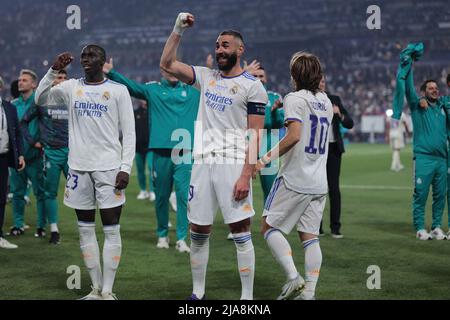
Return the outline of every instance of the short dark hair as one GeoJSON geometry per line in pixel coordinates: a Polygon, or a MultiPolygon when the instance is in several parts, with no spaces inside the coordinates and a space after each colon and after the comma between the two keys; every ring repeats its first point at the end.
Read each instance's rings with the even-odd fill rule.
{"type": "Polygon", "coordinates": [[[428,83],[432,83],[433,82],[437,84],[437,81],[433,79],[428,79],[424,81],[420,88],[421,91],[425,92],[426,88],[428,83]]]}
{"type": "Polygon", "coordinates": [[[232,37],[239,39],[243,44],[244,42],[244,41],[243,37],[241,33],[235,30],[229,29],[230,30],[225,30],[220,33],[219,36],[229,35],[234,36],[232,37]]]}
{"type": "Polygon", "coordinates": [[[323,75],[321,66],[320,61],[317,56],[303,51],[294,53],[292,57],[290,63],[290,71],[294,86],[296,91],[304,89],[308,90],[316,94],[319,90],[319,85],[323,75]]]}
{"type": "Polygon", "coordinates": [[[65,69],[62,69],[58,71],[58,74],[65,74],[67,76],[68,73],[67,72],[65,69]]]}
{"type": "Polygon", "coordinates": [[[87,48],[91,48],[91,47],[96,49],[96,50],[100,51],[101,54],[103,59],[106,61],[106,53],[105,49],[98,45],[94,44],[89,44],[85,46],[82,51],[87,48]]]}
{"type": "Polygon", "coordinates": [[[10,85],[10,93],[14,100],[20,96],[20,93],[18,87],[18,81],[16,78],[10,85]]]}

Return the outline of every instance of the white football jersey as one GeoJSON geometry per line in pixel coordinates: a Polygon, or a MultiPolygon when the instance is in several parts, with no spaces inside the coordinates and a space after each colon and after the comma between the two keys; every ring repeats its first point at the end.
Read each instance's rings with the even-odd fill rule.
{"type": "Polygon", "coordinates": [[[267,93],[260,80],[245,72],[238,76],[229,78],[222,76],[218,70],[213,70],[205,67],[193,66],[195,80],[193,84],[201,92],[198,112],[194,136],[194,159],[206,158],[215,154],[220,155],[226,158],[239,159],[245,159],[247,120],[247,104],[251,102],[266,105],[268,101],[267,93]]]}
{"type": "Polygon", "coordinates": [[[71,169],[81,171],[105,171],[119,168],[123,171],[130,173],[135,153],[135,127],[133,109],[130,96],[126,87],[113,81],[106,79],[102,83],[94,85],[87,84],[83,79],[70,79],[54,87],[51,85],[59,72],[50,69],[40,82],[35,97],[36,104],[45,106],[66,105],[69,113],[69,149],[68,164],[71,169]],[[122,144],[119,138],[119,130],[122,130],[122,144]]]}
{"type": "Polygon", "coordinates": [[[311,92],[306,90],[301,90],[289,94],[284,98],[285,122],[292,121],[298,121],[302,123],[300,141],[284,155],[279,173],[279,176],[283,177],[288,188],[297,192],[307,194],[326,194],[328,190],[326,166],[328,154],[329,133],[331,129],[333,114],[332,104],[326,94],[320,92],[315,95],[311,92]]]}

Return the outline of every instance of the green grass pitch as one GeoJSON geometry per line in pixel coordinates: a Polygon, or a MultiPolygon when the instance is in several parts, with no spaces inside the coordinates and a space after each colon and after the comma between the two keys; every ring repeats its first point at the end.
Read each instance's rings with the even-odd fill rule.
{"type": "MultiPolygon", "coordinates": [[[[341,175],[343,239],[336,240],[330,237],[328,225],[329,217],[328,205],[325,212],[324,228],[326,235],[321,238],[323,262],[316,294],[317,299],[448,299],[450,241],[419,241],[415,239],[411,213],[412,183],[412,159],[410,146],[402,152],[402,160],[406,168],[400,173],[389,172],[391,153],[387,145],[354,144],[347,147],[347,152],[344,156],[341,175]],[[369,276],[366,269],[372,265],[378,266],[381,271],[381,289],[368,290],[366,282],[369,276]]],[[[22,237],[9,239],[20,246],[15,250],[0,250],[0,299],[77,299],[90,291],[90,281],[81,259],[75,215],[72,210],[62,205],[63,183],[61,183],[59,196],[60,204],[60,229],[63,239],[59,246],[50,245],[47,239],[34,238],[36,212],[34,205],[26,207],[26,221],[32,227],[22,237]],[[66,283],[69,276],[66,271],[71,264],[81,266],[81,289],[68,290],[66,283]]],[[[135,200],[139,189],[134,175],[127,190],[127,202],[121,220],[123,253],[114,288],[119,299],[184,299],[190,295],[192,287],[188,254],[181,254],[174,249],[175,233],[172,227],[169,236],[172,240],[170,250],[156,249],[155,212],[153,203],[135,200]]],[[[208,299],[240,299],[240,284],[236,260],[236,251],[233,242],[225,240],[228,232],[219,212],[214,226],[210,246],[210,257],[207,275],[206,292],[208,299]]],[[[262,211],[262,193],[258,179],[254,183],[254,199],[256,215],[253,221],[253,239],[256,254],[255,299],[273,299],[277,297],[284,282],[283,272],[271,255],[259,232],[259,224],[262,211]]],[[[304,274],[303,261],[304,251],[294,231],[289,236],[296,264],[300,272],[304,274]]],[[[11,204],[7,204],[5,231],[11,226],[11,204]]],[[[101,248],[103,244],[103,239],[99,216],[97,216],[97,231],[101,248]]],[[[430,227],[431,205],[431,195],[427,208],[427,226],[430,227]]],[[[447,232],[447,209],[443,218],[443,230],[447,232]]],[[[170,219],[174,225],[176,215],[171,211],[170,219]]]]}

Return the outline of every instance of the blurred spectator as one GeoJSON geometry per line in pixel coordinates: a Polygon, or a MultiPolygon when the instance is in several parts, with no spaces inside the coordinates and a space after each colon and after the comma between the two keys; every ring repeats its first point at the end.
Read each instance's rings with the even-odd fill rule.
{"type": "MultiPolygon", "coordinates": [[[[342,104],[341,100],[339,96],[330,94],[326,89],[326,80],[324,75],[321,81],[319,87],[321,91],[326,93],[332,104],[333,108],[333,116],[329,136],[329,148],[327,162],[326,166],[329,192],[328,193],[330,204],[330,222],[331,236],[336,239],[344,238],[340,231],[341,227],[341,208],[340,177],[341,163],[342,155],[345,151],[344,144],[340,130],[341,126],[347,129],[353,129],[354,121],[342,104]]],[[[320,235],[324,234],[321,221],[319,233],[320,235]]]]}
{"type": "MultiPolygon", "coordinates": [[[[9,242],[3,237],[3,230],[7,192],[8,174],[8,167],[10,167],[14,170],[23,170],[25,166],[22,137],[19,125],[16,109],[12,104],[2,99],[0,94],[0,248],[9,249],[14,249],[18,246],[9,242]]],[[[0,76],[0,92],[4,83],[0,76]]]]}

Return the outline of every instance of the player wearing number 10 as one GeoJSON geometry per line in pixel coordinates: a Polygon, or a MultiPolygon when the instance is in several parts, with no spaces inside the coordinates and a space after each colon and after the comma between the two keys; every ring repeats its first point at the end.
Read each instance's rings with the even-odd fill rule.
{"type": "Polygon", "coordinates": [[[318,236],[328,189],[327,182],[326,166],[328,153],[328,140],[329,130],[333,115],[332,105],[327,95],[319,91],[319,86],[322,76],[322,71],[319,59],[314,55],[304,52],[298,52],[293,55],[290,64],[291,76],[297,91],[289,94],[284,98],[285,118],[285,124],[287,128],[287,135],[271,150],[258,161],[254,171],[259,170],[279,156],[285,155],[280,170],[265,204],[261,231],[272,253],[285,272],[287,280],[278,299],[314,299],[316,285],[319,275],[322,259],[318,236]],[[293,261],[291,247],[282,233],[288,234],[296,226],[305,251],[305,263],[306,281],[300,276],[293,261]]]}

